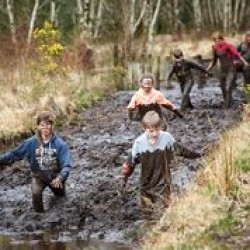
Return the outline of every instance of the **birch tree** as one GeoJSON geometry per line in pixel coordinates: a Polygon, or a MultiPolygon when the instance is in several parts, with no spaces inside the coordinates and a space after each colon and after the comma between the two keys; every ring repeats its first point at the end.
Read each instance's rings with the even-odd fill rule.
{"type": "Polygon", "coordinates": [[[200,0],[193,0],[194,14],[195,23],[196,31],[199,35],[201,32],[202,19],[201,8],[200,0]]]}
{"type": "Polygon", "coordinates": [[[100,0],[98,6],[96,17],[96,19],[94,20],[96,20],[94,29],[94,33],[93,37],[96,38],[98,37],[100,28],[102,22],[102,18],[104,7],[104,0],[100,0]]]}
{"type": "Polygon", "coordinates": [[[161,0],[157,0],[156,6],[154,11],[153,14],[149,27],[148,34],[148,52],[150,52],[152,43],[153,43],[154,28],[157,20],[162,1],[161,0]]]}
{"type": "Polygon", "coordinates": [[[16,45],[17,43],[16,30],[14,18],[13,4],[13,0],[6,0],[7,7],[7,11],[9,19],[10,27],[11,35],[13,44],[16,45]]]}
{"type": "Polygon", "coordinates": [[[34,27],[37,16],[37,13],[39,5],[39,0],[35,0],[35,3],[34,4],[32,13],[29,25],[29,27],[27,41],[27,47],[29,47],[31,43],[33,31],[34,31],[34,27]]]}

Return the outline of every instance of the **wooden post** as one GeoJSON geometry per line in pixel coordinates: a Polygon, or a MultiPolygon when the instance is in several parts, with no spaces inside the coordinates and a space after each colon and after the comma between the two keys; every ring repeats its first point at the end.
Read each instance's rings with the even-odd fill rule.
{"type": "Polygon", "coordinates": [[[116,44],[114,45],[113,54],[113,66],[115,67],[119,65],[119,54],[118,45],[116,44]]]}
{"type": "Polygon", "coordinates": [[[154,62],[153,58],[151,54],[149,54],[146,61],[145,69],[146,73],[152,73],[153,63],[154,62]]]}
{"type": "Polygon", "coordinates": [[[156,89],[159,90],[160,88],[160,68],[161,60],[160,56],[157,56],[156,61],[156,70],[155,75],[156,85],[156,89]]]}

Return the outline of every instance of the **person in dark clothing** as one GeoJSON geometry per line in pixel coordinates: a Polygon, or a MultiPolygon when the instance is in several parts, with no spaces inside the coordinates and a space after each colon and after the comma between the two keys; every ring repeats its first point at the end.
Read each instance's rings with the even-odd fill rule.
{"type": "Polygon", "coordinates": [[[26,159],[30,165],[32,176],[32,200],[33,206],[36,212],[44,212],[43,199],[42,194],[45,188],[49,187],[55,196],[61,197],[65,196],[65,182],[69,175],[71,167],[71,158],[68,146],[60,137],[53,132],[53,119],[50,113],[46,112],[42,112],[37,119],[37,134],[27,139],[19,146],[13,150],[0,155],[0,166],[8,165],[21,160],[26,159]]]}
{"type": "MultiPolygon", "coordinates": [[[[244,41],[237,46],[237,50],[246,61],[249,65],[250,63],[250,31],[249,31],[247,32],[246,32],[244,41]]],[[[244,83],[245,87],[248,92],[250,92],[250,67],[242,67],[245,65],[241,64],[241,66],[239,70],[240,71],[243,73],[244,83]]]]}
{"type": "Polygon", "coordinates": [[[176,107],[168,100],[165,97],[162,93],[154,88],[154,85],[155,81],[153,76],[151,75],[145,75],[141,78],[140,83],[140,88],[133,96],[127,107],[127,108],[129,115],[130,120],[134,120],[141,121],[146,113],[152,110],[156,111],[162,118],[162,112],[161,107],[168,109],[173,112],[179,117],[183,117],[182,113],[181,113],[177,107],[176,107]],[[135,118],[134,113],[137,110],[138,111],[135,118]]]}
{"type": "Polygon", "coordinates": [[[222,91],[223,97],[225,104],[225,108],[230,108],[230,107],[232,103],[232,91],[234,87],[236,84],[237,70],[236,65],[236,61],[240,60],[243,64],[244,66],[248,66],[248,64],[245,60],[231,43],[227,42],[221,34],[216,34],[213,39],[214,40],[214,44],[212,47],[213,55],[213,59],[207,69],[208,71],[213,67],[214,67],[217,61],[219,60],[220,64],[220,71],[219,75],[220,85],[222,91]]]}
{"type": "Polygon", "coordinates": [[[123,194],[128,177],[132,174],[135,167],[138,163],[141,163],[140,187],[141,201],[141,206],[152,207],[156,203],[168,206],[170,200],[171,188],[170,165],[175,154],[180,154],[192,158],[202,156],[198,153],[196,153],[182,147],[178,144],[176,142],[172,135],[168,132],[161,130],[162,120],[156,111],[149,111],[143,118],[142,125],[145,132],[136,139],[133,145],[131,154],[122,166],[122,169],[120,179],[120,190],[123,194]]]}
{"type": "Polygon", "coordinates": [[[170,82],[174,74],[175,74],[180,84],[180,87],[182,95],[181,106],[181,110],[184,110],[188,108],[193,108],[193,106],[190,99],[190,95],[192,88],[194,84],[194,77],[192,71],[192,69],[196,69],[201,71],[207,74],[209,74],[209,72],[201,65],[183,58],[185,57],[184,56],[182,50],[178,49],[176,49],[173,54],[175,59],[171,70],[167,79],[168,82],[170,82]]]}

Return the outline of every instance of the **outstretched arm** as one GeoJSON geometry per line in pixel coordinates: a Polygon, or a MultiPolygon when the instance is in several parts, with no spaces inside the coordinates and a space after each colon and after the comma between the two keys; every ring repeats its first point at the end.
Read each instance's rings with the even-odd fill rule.
{"type": "Polygon", "coordinates": [[[231,53],[232,54],[241,60],[242,62],[245,66],[249,66],[248,62],[242,57],[239,51],[237,51],[237,50],[232,44],[228,43],[227,45],[228,49],[231,53]]]}
{"type": "Polygon", "coordinates": [[[184,146],[179,143],[175,142],[176,155],[180,155],[188,158],[196,158],[201,157],[201,153],[196,152],[192,150],[191,150],[184,146]]]}
{"type": "Polygon", "coordinates": [[[180,110],[176,107],[168,100],[167,100],[163,94],[162,93],[159,97],[158,102],[158,104],[167,109],[168,109],[173,112],[179,117],[182,118],[184,117],[180,110]]]}
{"type": "Polygon", "coordinates": [[[5,166],[3,165],[8,165],[21,160],[26,156],[29,149],[30,145],[26,139],[20,146],[19,146],[13,150],[10,151],[1,155],[0,156],[0,165],[5,166]]]}
{"type": "Polygon", "coordinates": [[[204,67],[200,64],[187,60],[186,61],[189,67],[194,69],[199,70],[207,74],[209,74],[209,71],[204,67]]]}
{"type": "Polygon", "coordinates": [[[215,51],[214,46],[213,49],[213,57],[211,62],[207,68],[207,71],[210,71],[215,65],[218,59],[218,58],[215,51]]]}

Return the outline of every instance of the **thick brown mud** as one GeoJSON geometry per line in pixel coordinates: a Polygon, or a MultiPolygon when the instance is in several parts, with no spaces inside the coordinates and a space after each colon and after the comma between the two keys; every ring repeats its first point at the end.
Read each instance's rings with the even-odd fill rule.
{"type": "MultiPolygon", "coordinates": [[[[48,231],[66,232],[66,239],[78,241],[80,240],[99,239],[110,242],[115,241],[123,241],[128,242],[127,237],[132,235],[135,228],[142,224],[153,223],[159,218],[160,213],[148,214],[140,209],[138,199],[138,191],[140,169],[138,166],[128,182],[128,192],[123,199],[117,194],[117,178],[120,172],[122,163],[129,153],[134,140],[141,132],[140,124],[134,122],[130,123],[127,118],[126,106],[134,92],[118,92],[83,112],[84,124],[67,126],[64,130],[57,132],[69,143],[73,158],[73,168],[66,185],[67,191],[67,198],[63,200],[55,200],[49,190],[45,190],[44,197],[46,212],[42,214],[36,213],[31,206],[31,199],[30,172],[27,166],[26,162],[16,163],[0,170],[0,234],[12,234],[17,235],[48,231]]],[[[205,154],[208,149],[218,138],[220,133],[239,120],[244,100],[243,94],[239,90],[234,90],[234,103],[232,108],[227,110],[223,109],[222,95],[218,84],[212,82],[203,89],[199,89],[195,86],[191,95],[191,100],[194,106],[193,110],[186,111],[184,119],[177,118],[169,111],[165,112],[168,122],[168,130],[173,134],[177,141],[188,148],[205,154]]],[[[178,156],[172,170],[172,178],[174,195],[185,188],[192,180],[196,172],[202,165],[203,157],[191,159],[178,156]]],[[[174,89],[168,90],[162,88],[163,93],[176,105],[180,106],[180,91],[177,84],[174,89]]]]}

